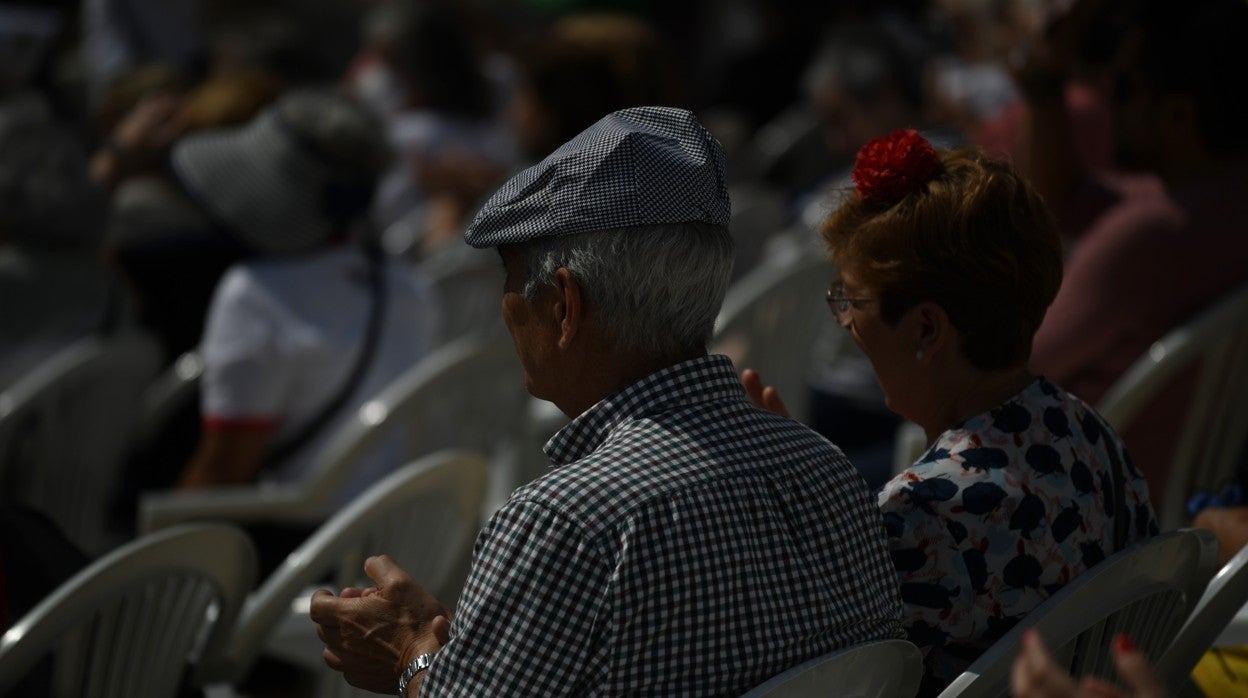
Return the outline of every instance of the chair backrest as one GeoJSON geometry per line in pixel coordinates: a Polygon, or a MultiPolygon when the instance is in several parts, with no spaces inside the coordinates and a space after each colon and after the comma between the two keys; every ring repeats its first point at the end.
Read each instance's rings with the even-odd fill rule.
{"type": "Polygon", "coordinates": [[[1113,680],[1114,673],[1110,647],[1116,634],[1128,633],[1151,661],[1156,661],[1173,640],[1215,571],[1217,543],[1211,532],[1202,529],[1184,529],[1167,532],[1116,553],[1076,577],[1022,618],[1008,633],[990,647],[940,694],[940,698],[1001,696],[1007,694],[1011,669],[1019,650],[1022,633],[1034,628],[1052,649],[1054,660],[1079,677],[1090,675],[1113,680]]]}
{"type": "Polygon", "coordinates": [[[732,203],[732,215],[729,227],[733,239],[734,259],[732,277],[734,281],[744,277],[764,258],[769,242],[776,236],[784,234],[790,222],[788,195],[778,188],[755,181],[730,185],[730,196],[732,203]]]}
{"type": "Polygon", "coordinates": [[[500,302],[505,274],[497,255],[489,251],[479,252],[459,264],[429,265],[423,266],[441,300],[442,312],[441,338],[448,342],[464,337],[506,333],[500,310],[500,302]]]}
{"type": "Polygon", "coordinates": [[[116,489],[125,455],[138,421],[140,396],[158,370],[161,359],[160,347],[151,337],[139,333],[81,339],[56,353],[0,395],[0,498],[25,504],[47,513],[75,543],[94,556],[114,546],[107,534],[109,493],[116,489]]]}
{"type": "MultiPolygon", "coordinates": [[[[48,654],[55,652],[52,696],[87,696],[139,698],[169,698],[178,695],[186,671],[196,660],[214,661],[255,578],[255,551],[243,531],[220,523],[178,527],[134,540],[105,555],[61,585],[0,637],[0,694],[5,694],[48,654]]],[[[192,674],[191,685],[200,684],[192,674]]]]}
{"type": "Polygon", "coordinates": [[[199,389],[204,369],[203,357],[198,351],[192,350],[183,353],[148,384],[141,397],[139,417],[135,437],[137,443],[159,438],[159,432],[169,424],[176,416],[187,408],[195,406],[199,398],[199,389]]]}
{"type": "Polygon", "coordinates": [[[289,523],[322,523],[331,514],[335,497],[357,460],[379,439],[397,429],[404,431],[407,443],[397,464],[450,447],[479,451],[504,448],[520,435],[527,402],[521,371],[510,340],[501,336],[463,338],[440,348],[398,378],[357,410],[356,417],[329,440],[304,481],[281,486],[253,486],[211,489],[198,492],[145,494],[140,504],[140,530],[149,531],[188,519],[223,518],[233,521],[275,521],[289,523]]]}
{"type": "MultiPolygon", "coordinates": [[[[446,450],[435,453],[405,465],[379,481],[328,520],[300,546],[247,599],[219,665],[204,670],[215,680],[235,681],[243,677],[260,653],[266,638],[290,612],[293,602],[310,587],[330,578],[336,587],[371,585],[362,570],[366,557],[385,552],[443,604],[453,607],[469,564],[472,546],[479,527],[479,515],[486,488],[487,468],[485,457],[465,451],[446,450]]],[[[314,625],[305,613],[300,620],[316,645],[314,625]]],[[[319,665],[319,653],[308,658],[319,665]]]]}
{"type": "Polygon", "coordinates": [[[1170,331],[1148,349],[1102,398],[1096,409],[1121,433],[1129,427],[1136,416],[1178,377],[1195,366],[1197,372],[1191,398],[1178,433],[1170,476],[1164,487],[1152,488],[1159,492],[1158,513],[1163,530],[1183,525],[1186,501],[1196,490],[1218,491],[1234,475],[1248,437],[1248,288],[1244,286],[1186,324],[1170,331]]]}
{"type": "Polygon", "coordinates": [[[776,387],[795,418],[804,419],[808,416],[807,378],[810,366],[811,349],[821,321],[829,321],[821,294],[825,291],[831,272],[826,256],[801,249],[785,250],[760,262],[758,266],[730,287],[716,322],[713,350],[731,357],[738,369],[756,368],[767,383],[776,387]]]}
{"type": "Polygon", "coordinates": [[[1215,575],[1176,637],[1157,663],[1156,667],[1159,674],[1170,686],[1176,695],[1202,656],[1214,643],[1217,638],[1248,601],[1248,545],[1234,555],[1215,575]]]}
{"type": "Polygon", "coordinates": [[[833,695],[849,698],[869,698],[879,696],[894,698],[911,698],[917,693],[923,672],[922,654],[916,646],[905,640],[892,639],[868,642],[841,649],[800,664],[770,679],[744,694],[741,698],[820,698],[833,695]]]}

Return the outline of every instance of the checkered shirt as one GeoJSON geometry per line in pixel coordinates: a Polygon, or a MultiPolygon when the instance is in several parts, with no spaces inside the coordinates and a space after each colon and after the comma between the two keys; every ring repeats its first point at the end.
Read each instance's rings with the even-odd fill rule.
{"type": "Polygon", "coordinates": [[[745,397],[730,360],[720,355],[682,362],[644,378],[586,411],[552,438],[545,448],[556,468],[518,491],[491,519],[476,541],[473,566],[455,614],[449,643],[439,652],[422,687],[421,696],[737,695],[799,662],[854,643],[903,636],[895,573],[885,550],[880,514],[864,482],[835,446],[800,424],[755,407],[745,397]]]}

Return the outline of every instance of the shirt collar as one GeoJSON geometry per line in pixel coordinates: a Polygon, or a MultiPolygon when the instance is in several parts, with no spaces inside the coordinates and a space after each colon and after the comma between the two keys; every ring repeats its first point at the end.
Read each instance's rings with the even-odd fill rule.
{"type": "Polygon", "coordinates": [[[744,391],[731,361],[724,355],[710,355],[683,361],[646,376],[592,406],[560,430],[546,443],[544,450],[554,466],[563,465],[587,456],[599,447],[618,426],[625,421],[664,411],[675,407],[733,398],[744,398],[744,391]]]}

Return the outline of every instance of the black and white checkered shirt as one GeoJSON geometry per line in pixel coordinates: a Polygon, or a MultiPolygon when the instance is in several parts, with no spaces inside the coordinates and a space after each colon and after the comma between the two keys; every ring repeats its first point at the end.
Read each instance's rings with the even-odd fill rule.
{"type": "Polygon", "coordinates": [[[438,654],[422,687],[421,696],[735,695],[804,660],[853,643],[903,636],[895,572],[886,554],[880,514],[864,482],[836,447],[803,426],[755,407],[746,398],[729,359],[713,355],[684,362],[644,378],[580,415],[546,444],[556,469],[516,492],[487,525],[477,540],[472,569],[453,621],[452,639],[438,654]]]}

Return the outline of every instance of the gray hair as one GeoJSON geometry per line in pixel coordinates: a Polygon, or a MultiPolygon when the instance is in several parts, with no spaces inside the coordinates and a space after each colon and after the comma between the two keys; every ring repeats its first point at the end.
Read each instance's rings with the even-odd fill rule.
{"type": "Polygon", "coordinates": [[[688,222],[538,238],[519,245],[527,274],[523,295],[529,302],[535,301],[540,287],[552,285],[555,270],[566,267],[576,278],[593,307],[597,324],[616,341],[620,349],[650,356],[670,356],[706,348],[729,283],[733,260],[732,239],[726,227],[696,222],[688,222]]]}

